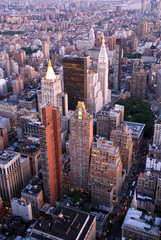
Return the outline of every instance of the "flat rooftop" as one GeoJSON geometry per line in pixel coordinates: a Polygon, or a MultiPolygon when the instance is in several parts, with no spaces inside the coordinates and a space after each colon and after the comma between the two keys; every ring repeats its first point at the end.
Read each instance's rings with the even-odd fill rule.
{"type": "Polygon", "coordinates": [[[135,137],[140,138],[141,135],[145,127],[145,125],[146,124],[133,122],[125,121],[120,125],[125,126],[126,124],[131,131],[132,137],[135,137]]]}
{"type": "Polygon", "coordinates": [[[0,155],[0,164],[5,165],[6,164],[14,158],[19,155],[19,153],[11,151],[7,151],[7,150],[3,152],[1,150],[0,155]]]}
{"type": "Polygon", "coordinates": [[[151,224],[152,216],[146,215],[143,214],[142,211],[140,211],[133,209],[129,208],[128,212],[127,213],[124,221],[122,227],[124,230],[124,227],[130,227],[134,229],[135,229],[135,231],[139,230],[147,232],[151,234],[158,234],[159,236],[159,231],[161,222],[161,218],[154,218],[154,224],[151,224]]]}
{"type": "Polygon", "coordinates": [[[33,228],[33,232],[32,232],[31,236],[36,238],[37,239],[51,239],[51,235],[53,238],[53,236],[57,237],[61,239],[69,240],[73,240],[77,239],[80,240],[84,240],[85,237],[94,220],[95,216],[92,215],[78,210],[70,207],[58,206],[53,212],[52,219],[54,220],[40,219],[33,228]]]}
{"type": "Polygon", "coordinates": [[[106,140],[102,138],[99,138],[96,143],[95,141],[92,146],[92,148],[99,150],[107,151],[108,152],[114,154],[117,152],[115,151],[119,148],[115,145],[114,146],[114,142],[106,140]]]}
{"type": "Polygon", "coordinates": [[[41,187],[38,185],[36,185],[28,184],[21,192],[27,193],[32,195],[36,195],[39,194],[40,190],[41,192],[41,187]]]}

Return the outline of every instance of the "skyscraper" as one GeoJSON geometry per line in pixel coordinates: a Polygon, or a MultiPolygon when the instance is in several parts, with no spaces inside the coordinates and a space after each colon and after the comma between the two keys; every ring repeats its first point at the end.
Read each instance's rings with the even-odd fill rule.
{"type": "Polygon", "coordinates": [[[44,39],[43,38],[42,45],[42,51],[44,55],[44,59],[50,59],[49,45],[49,42],[44,39]]]}
{"type": "Polygon", "coordinates": [[[147,33],[147,26],[148,28],[147,22],[140,22],[138,25],[137,30],[137,34],[138,38],[144,37],[147,33]]]}
{"type": "Polygon", "coordinates": [[[102,42],[101,49],[99,55],[97,68],[98,74],[98,79],[101,85],[101,87],[103,98],[103,103],[104,107],[107,103],[111,102],[111,90],[108,89],[108,57],[106,49],[105,41],[103,37],[102,42]]]}
{"type": "Polygon", "coordinates": [[[90,169],[90,180],[91,190],[92,202],[95,204],[99,204],[111,207],[113,203],[113,199],[117,198],[118,194],[120,191],[121,186],[122,182],[122,165],[121,158],[119,150],[119,147],[111,141],[108,141],[104,139],[100,138],[95,142],[93,143],[92,148],[91,158],[90,169]]]}
{"type": "Polygon", "coordinates": [[[69,138],[70,144],[70,153],[71,175],[71,184],[72,188],[82,188],[86,191],[88,191],[88,187],[89,171],[90,156],[93,139],[93,119],[87,112],[85,108],[85,104],[82,102],[78,102],[75,113],[71,118],[70,121],[70,134],[69,138]]]}
{"type": "Polygon", "coordinates": [[[61,88],[61,78],[60,80],[59,76],[56,76],[51,64],[51,61],[49,60],[47,72],[45,78],[44,77],[41,81],[41,104],[43,105],[49,102],[53,104],[53,106],[57,107],[61,107],[61,99],[60,95],[62,91],[61,88]]]}
{"type": "Polygon", "coordinates": [[[113,87],[115,91],[120,91],[120,87],[121,75],[121,62],[122,46],[122,41],[121,39],[117,39],[116,41],[115,50],[115,59],[114,74],[114,85],[113,87]]]}
{"type": "Polygon", "coordinates": [[[142,4],[141,8],[142,6],[141,10],[143,15],[145,14],[146,10],[146,3],[147,5],[146,0],[142,0],[142,4]]]}
{"type": "Polygon", "coordinates": [[[122,164],[124,169],[128,172],[132,159],[132,153],[133,145],[131,132],[127,125],[122,126],[118,127],[116,129],[111,131],[110,140],[113,141],[118,147],[119,145],[120,151],[122,164]]]}
{"type": "Polygon", "coordinates": [[[130,93],[131,97],[139,98],[144,99],[146,99],[146,92],[147,78],[147,74],[145,70],[144,69],[143,64],[142,62],[138,62],[133,64],[133,71],[131,76],[130,89],[130,93]]]}
{"type": "Polygon", "coordinates": [[[77,105],[78,101],[84,101],[86,106],[87,104],[87,57],[65,57],[63,60],[64,83],[64,89],[65,91],[68,95],[68,106],[70,110],[75,110],[75,109],[77,105]]]}
{"type": "Polygon", "coordinates": [[[55,205],[56,200],[62,197],[63,189],[63,179],[62,156],[62,149],[61,136],[61,132],[60,113],[58,108],[53,108],[51,103],[47,104],[42,107],[42,125],[39,126],[40,143],[41,157],[41,163],[43,172],[43,176],[44,196],[45,202],[55,205]]]}

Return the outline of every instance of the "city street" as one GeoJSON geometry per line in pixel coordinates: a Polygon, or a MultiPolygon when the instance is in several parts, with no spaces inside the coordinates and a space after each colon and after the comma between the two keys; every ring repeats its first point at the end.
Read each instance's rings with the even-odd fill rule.
{"type": "Polygon", "coordinates": [[[114,206],[113,211],[111,214],[108,224],[108,229],[106,229],[107,233],[106,238],[103,239],[115,240],[120,239],[121,239],[121,227],[125,216],[128,209],[131,205],[135,189],[137,185],[138,175],[139,177],[140,172],[144,172],[146,161],[146,156],[148,153],[148,147],[151,140],[147,139],[144,139],[141,146],[139,151],[136,155],[131,167],[130,171],[126,177],[122,187],[120,195],[114,206]]]}

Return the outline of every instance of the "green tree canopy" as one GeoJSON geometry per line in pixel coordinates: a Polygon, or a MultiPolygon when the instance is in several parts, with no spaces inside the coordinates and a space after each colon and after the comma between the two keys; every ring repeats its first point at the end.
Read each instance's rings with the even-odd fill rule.
{"type": "Polygon", "coordinates": [[[153,113],[150,108],[150,104],[149,103],[138,98],[129,98],[125,99],[121,99],[116,102],[116,104],[124,105],[125,107],[125,113],[124,117],[125,121],[136,122],[145,124],[144,135],[146,137],[150,136],[152,132],[154,123],[154,117],[153,113]]]}

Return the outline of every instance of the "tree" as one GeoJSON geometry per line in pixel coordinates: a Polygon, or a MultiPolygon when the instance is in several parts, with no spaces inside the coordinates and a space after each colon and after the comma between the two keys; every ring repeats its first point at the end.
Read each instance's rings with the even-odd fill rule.
{"type": "Polygon", "coordinates": [[[125,121],[129,121],[134,122],[143,123],[145,124],[144,135],[145,137],[149,137],[151,135],[153,128],[154,122],[154,118],[153,113],[150,108],[150,104],[149,103],[138,98],[128,98],[126,99],[121,99],[116,102],[116,104],[124,105],[125,107],[125,113],[124,117],[125,121]]]}

